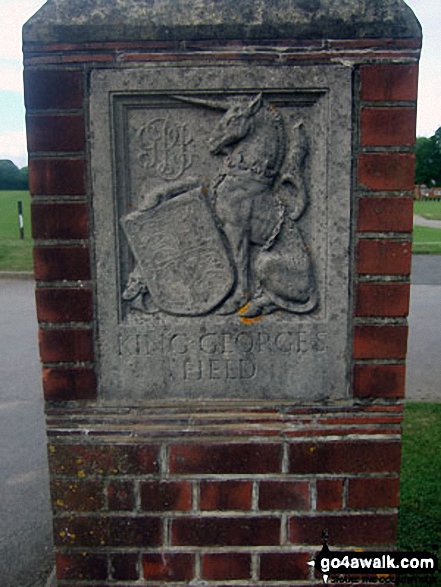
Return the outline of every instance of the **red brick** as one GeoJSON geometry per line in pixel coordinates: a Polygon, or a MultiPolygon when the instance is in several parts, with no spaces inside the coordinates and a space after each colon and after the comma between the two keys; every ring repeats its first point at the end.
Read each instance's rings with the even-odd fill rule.
{"type": "Polygon", "coordinates": [[[406,368],[404,364],[375,365],[369,364],[358,364],[354,366],[353,391],[354,397],[364,398],[367,397],[377,397],[388,398],[397,397],[401,398],[404,397],[405,381],[406,368]]]}
{"type": "Polygon", "coordinates": [[[355,311],[355,316],[362,317],[405,317],[409,314],[410,287],[409,283],[366,283],[358,283],[356,290],[355,311]]]}
{"type": "Polygon", "coordinates": [[[97,391],[96,378],[94,370],[82,367],[65,369],[44,367],[43,370],[43,384],[44,396],[47,401],[59,401],[90,400],[96,398],[97,391]]]}
{"type": "Polygon", "coordinates": [[[119,553],[111,555],[110,559],[111,567],[111,575],[114,580],[139,580],[138,557],[137,553],[119,553]]]}
{"type": "Polygon", "coordinates": [[[38,288],[36,291],[37,315],[39,322],[51,322],[55,323],[70,322],[89,322],[93,320],[92,291],[88,289],[58,288],[38,288]]]}
{"type": "Polygon", "coordinates": [[[111,516],[106,517],[102,516],[96,517],[79,516],[74,518],[70,517],[54,518],[54,539],[57,546],[82,548],[87,547],[157,547],[161,545],[162,539],[162,519],[144,516],[133,517],[111,516]]]}
{"type": "MultiPolygon", "coordinates": [[[[108,582],[104,583],[96,582],[90,583],[86,581],[82,581],[80,585],[82,586],[80,587],[109,587],[109,583],[108,582]]],[[[78,587],[78,582],[72,582],[64,581],[62,585],[62,587],[78,587]]],[[[317,586],[313,586],[307,585],[309,586],[298,586],[301,587],[322,587],[318,585],[317,586]]]]}
{"type": "Polygon", "coordinates": [[[378,198],[364,197],[359,200],[358,221],[358,232],[412,232],[413,224],[413,198],[378,198]]]}
{"type": "Polygon", "coordinates": [[[364,108],[361,113],[361,144],[367,146],[413,146],[415,142],[416,128],[416,108],[364,108]]]}
{"type": "Polygon", "coordinates": [[[108,486],[107,490],[108,506],[110,510],[119,511],[129,511],[135,509],[135,502],[133,488],[133,483],[130,481],[111,481],[108,486]]]}
{"type": "Polygon", "coordinates": [[[349,479],[348,486],[348,494],[347,507],[356,509],[398,507],[399,501],[399,477],[393,478],[365,478],[349,479]]]}
{"type": "Polygon", "coordinates": [[[57,362],[72,362],[93,361],[94,357],[93,334],[92,330],[80,329],[46,329],[39,331],[39,343],[41,360],[48,363],[57,362]]]}
{"type": "Polygon", "coordinates": [[[289,523],[289,536],[292,543],[301,545],[310,544],[319,545],[322,540],[322,533],[325,528],[328,532],[329,541],[332,546],[351,546],[360,547],[370,545],[394,545],[396,540],[397,520],[397,515],[360,515],[333,515],[299,516],[292,518],[289,523]]]}
{"type": "Polygon", "coordinates": [[[60,246],[58,247],[34,247],[34,261],[35,279],[42,281],[72,281],[89,280],[91,276],[90,267],[89,248],[82,246],[60,246]]]}
{"type": "Polygon", "coordinates": [[[83,481],[79,482],[71,481],[51,481],[51,489],[52,505],[55,511],[73,511],[80,512],[97,511],[104,507],[104,500],[103,483],[98,481],[83,481]]]}
{"type": "Polygon", "coordinates": [[[107,556],[104,554],[94,554],[80,553],[76,554],[72,553],[55,553],[56,571],[57,580],[103,580],[107,579],[107,556]]]}
{"type": "Polygon", "coordinates": [[[404,325],[356,325],[354,328],[353,355],[355,359],[406,359],[407,347],[408,327],[404,325]]]}
{"type": "Polygon", "coordinates": [[[271,444],[229,444],[223,445],[215,444],[213,445],[178,445],[170,447],[170,472],[177,474],[198,474],[202,473],[221,474],[245,474],[274,473],[281,472],[281,458],[282,452],[281,445],[271,444]]]}
{"type": "Polygon", "coordinates": [[[335,480],[327,479],[320,479],[316,481],[317,495],[317,510],[340,510],[342,507],[342,503],[343,481],[340,479],[335,480]]]}
{"type": "Polygon", "coordinates": [[[143,482],[140,489],[141,497],[141,507],[143,510],[156,511],[185,511],[191,509],[192,495],[192,486],[190,482],[158,481],[143,482]]]}
{"type": "Polygon", "coordinates": [[[410,241],[403,242],[387,240],[360,240],[357,249],[357,267],[359,274],[366,275],[409,275],[411,270],[411,260],[412,250],[410,241]]]}
{"type": "Polygon", "coordinates": [[[309,509],[310,505],[310,498],[309,483],[301,481],[261,481],[259,485],[259,509],[264,510],[300,510],[309,509]]]}
{"type": "Polygon", "coordinates": [[[93,445],[58,444],[49,446],[49,464],[52,476],[78,476],[82,478],[88,476],[140,475],[158,473],[158,446],[146,445],[127,445],[121,444],[93,445]]]}
{"type": "Polygon", "coordinates": [[[83,94],[82,71],[78,70],[56,69],[49,70],[39,69],[28,69],[24,72],[25,99],[26,109],[33,109],[41,110],[50,109],[70,109],[81,108],[83,104],[83,94]]]}
{"type": "Polygon", "coordinates": [[[85,160],[81,159],[63,159],[29,159],[29,177],[30,193],[33,195],[86,195],[86,190],[85,176],[86,170],[85,160]]]}
{"type": "Polygon", "coordinates": [[[68,518],[64,517],[55,517],[53,522],[54,534],[54,541],[55,545],[63,547],[88,547],[105,546],[108,542],[107,538],[108,532],[108,518],[79,516],[77,517],[69,516],[68,518]]]}
{"type": "Polygon", "coordinates": [[[290,445],[289,457],[290,461],[289,470],[291,474],[330,474],[351,473],[386,472],[399,471],[400,467],[401,446],[399,442],[391,441],[344,441],[316,442],[312,441],[294,443],[290,445]]]}
{"type": "Polygon", "coordinates": [[[360,184],[371,190],[383,191],[404,190],[412,190],[414,186],[414,165],[415,159],[413,154],[409,153],[364,153],[359,156],[358,180],[360,184]]]}
{"type": "Polygon", "coordinates": [[[205,481],[200,483],[200,510],[247,510],[251,508],[252,492],[252,483],[249,481],[233,481],[217,482],[205,481]]]}
{"type": "Polygon", "coordinates": [[[83,115],[69,114],[59,115],[51,114],[49,115],[31,115],[27,117],[27,140],[29,153],[44,152],[82,152],[85,148],[85,129],[83,115]]]}
{"type": "Polygon", "coordinates": [[[215,581],[226,580],[246,580],[251,578],[251,556],[247,553],[212,553],[204,554],[202,558],[202,578],[215,581]]]}
{"type": "Polygon", "coordinates": [[[31,208],[32,224],[32,235],[34,239],[87,239],[89,235],[88,226],[88,213],[87,204],[83,203],[38,203],[34,201],[31,208]]]}
{"type": "Polygon", "coordinates": [[[311,560],[311,555],[307,553],[298,553],[284,552],[282,553],[265,553],[260,555],[260,579],[266,581],[295,581],[308,579],[310,568],[307,563],[311,560]]]}
{"type": "Polygon", "coordinates": [[[361,71],[361,79],[362,85],[361,96],[362,100],[371,101],[414,101],[417,99],[418,87],[418,65],[396,64],[379,64],[377,65],[362,66],[361,71]]]}
{"type": "Polygon", "coordinates": [[[173,520],[171,529],[172,545],[203,546],[262,546],[279,544],[280,538],[280,519],[273,517],[224,517],[220,518],[216,517],[191,518],[187,517],[181,517],[173,520]]]}
{"type": "Polygon", "coordinates": [[[170,553],[156,554],[150,553],[142,555],[142,562],[144,575],[144,579],[152,581],[190,581],[194,576],[194,555],[185,553],[170,553]]]}

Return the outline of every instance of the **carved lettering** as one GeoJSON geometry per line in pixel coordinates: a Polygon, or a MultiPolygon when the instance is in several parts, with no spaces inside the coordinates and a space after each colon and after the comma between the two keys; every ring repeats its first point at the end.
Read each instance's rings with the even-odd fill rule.
{"type": "Polygon", "coordinates": [[[325,352],[327,345],[326,332],[315,328],[302,328],[283,331],[271,335],[266,332],[244,332],[234,333],[214,332],[204,333],[194,337],[182,332],[177,332],[166,337],[153,333],[142,334],[125,331],[119,335],[119,350],[121,355],[164,354],[188,355],[197,352],[202,356],[208,356],[213,355],[227,357],[231,355],[265,354],[269,353],[286,354],[302,354],[312,352],[325,352]]]}
{"type": "Polygon", "coordinates": [[[185,359],[182,363],[181,376],[183,380],[198,381],[205,380],[210,381],[223,380],[221,381],[236,380],[251,380],[257,375],[257,366],[253,360],[249,359],[229,359],[225,360],[222,358],[205,358],[203,359],[185,359]]]}

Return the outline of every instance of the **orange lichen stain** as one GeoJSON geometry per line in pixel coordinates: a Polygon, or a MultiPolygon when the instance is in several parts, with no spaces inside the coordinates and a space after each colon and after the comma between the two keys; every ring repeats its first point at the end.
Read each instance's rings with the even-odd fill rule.
{"type": "Polygon", "coordinates": [[[203,195],[206,196],[208,193],[208,188],[205,186],[203,186],[201,190],[203,195]]]}
{"type": "Polygon", "coordinates": [[[81,471],[78,471],[77,476],[81,478],[87,477],[86,476],[86,475],[84,471],[83,470],[79,470],[81,471]]]}
{"type": "Polygon", "coordinates": [[[262,316],[257,316],[255,317],[249,318],[245,317],[241,317],[240,319],[243,324],[248,325],[254,324],[259,322],[262,318],[262,316]]]}
{"type": "Polygon", "coordinates": [[[250,306],[250,302],[247,302],[247,304],[238,310],[238,314],[242,323],[248,325],[257,323],[261,320],[262,316],[258,316],[249,318],[248,317],[240,316],[248,310],[250,306]]]}

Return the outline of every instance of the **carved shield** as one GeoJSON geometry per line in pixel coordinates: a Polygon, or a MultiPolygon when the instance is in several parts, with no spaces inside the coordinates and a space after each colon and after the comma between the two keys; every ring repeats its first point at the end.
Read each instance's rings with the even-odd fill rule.
{"type": "Polygon", "coordinates": [[[160,203],[152,208],[134,212],[123,218],[121,222],[142,276],[157,307],[168,314],[194,316],[207,314],[222,302],[229,295],[234,283],[234,273],[224,243],[215,223],[213,216],[199,187],[160,203]]]}

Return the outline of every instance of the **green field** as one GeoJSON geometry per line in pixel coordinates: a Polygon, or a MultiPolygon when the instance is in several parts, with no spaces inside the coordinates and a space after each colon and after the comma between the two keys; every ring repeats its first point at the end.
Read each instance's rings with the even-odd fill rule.
{"type": "MultiPolygon", "coordinates": [[[[405,408],[402,467],[401,476],[399,520],[399,549],[403,551],[423,551],[436,553],[441,563],[441,404],[412,402],[407,404],[405,408]]],[[[441,573],[436,584],[441,586],[441,573]]]]}
{"type": "Polygon", "coordinates": [[[441,201],[414,201],[414,212],[419,215],[431,220],[441,220],[441,201]]]}
{"type": "Polygon", "coordinates": [[[415,254],[441,254],[441,229],[426,227],[414,226],[413,233],[413,237],[412,252],[415,254]]]}
{"type": "Polygon", "coordinates": [[[32,271],[32,245],[30,221],[30,197],[28,192],[24,191],[0,191],[0,271],[32,271]],[[19,200],[23,201],[23,210],[25,238],[21,241],[19,232],[17,206],[19,200]]]}

